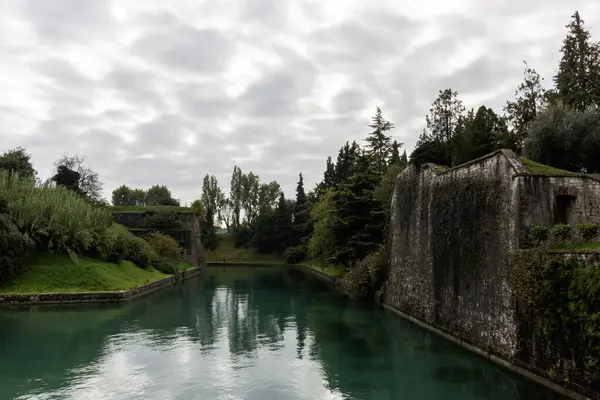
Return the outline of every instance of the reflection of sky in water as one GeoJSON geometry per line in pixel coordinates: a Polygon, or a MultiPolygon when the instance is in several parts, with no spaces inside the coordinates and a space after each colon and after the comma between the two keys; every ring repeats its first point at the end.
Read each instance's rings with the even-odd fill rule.
{"type": "Polygon", "coordinates": [[[398,399],[489,400],[554,400],[558,398],[478,357],[378,308],[372,309],[354,303],[316,282],[281,278],[284,272],[266,272],[263,280],[260,270],[252,270],[253,277],[233,279],[239,270],[220,271],[222,281],[219,285],[208,277],[166,290],[128,304],[100,309],[86,308],[75,313],[66,311],[0,313],[0,338],[15,346],[0,348],[0,398],[39,399],[104,399],[305,400],[394,400],[398,399]]]}

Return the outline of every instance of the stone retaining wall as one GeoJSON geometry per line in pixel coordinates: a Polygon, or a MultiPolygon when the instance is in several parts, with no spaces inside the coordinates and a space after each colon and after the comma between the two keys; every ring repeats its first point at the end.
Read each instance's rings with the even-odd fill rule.
{"type": "MultiPolygon", "coordinates": [[[[32,305],[55,304],[86,303],[115,302],[123,302],[150,293],[167,286],[175,283],[177,279],[174,275],[166,278],[140,286],[131,290],[115,291],[89,292],[55,293],[8,294],[0,294],[0,307],[5,306],[17,306],[32,305]]],[[[201,273],[203,268],[199,267],[185,271],[181,274],[181,281],[201,273]]]]}

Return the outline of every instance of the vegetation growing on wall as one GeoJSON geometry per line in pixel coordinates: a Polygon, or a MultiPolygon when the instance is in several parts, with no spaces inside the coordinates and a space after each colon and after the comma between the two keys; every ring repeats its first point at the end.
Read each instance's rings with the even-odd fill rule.
{"type": "Polygon", "coordinates": [[[600,389],[600,269],[585,260],[576,256],[566,257],[548,254],[543,248],[521,250],[514,254],[511,261],[510,284],[521,309],[522,320],[525,325],[522,329],[529,333],[524,337],[537,338],[529,341],[521,351],[521,360],[541,367],[550,377],[561,383],[571,383],[595,390],[600,389]]]}

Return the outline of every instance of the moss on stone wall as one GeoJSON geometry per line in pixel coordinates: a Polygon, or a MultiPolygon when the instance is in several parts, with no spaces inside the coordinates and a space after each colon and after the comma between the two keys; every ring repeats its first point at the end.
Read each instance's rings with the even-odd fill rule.
{"type": "Polygon", "coordinates": [[[515,298],[518,303],[521,328],[522,346],[518,356],[520,360],[538,368],[550,378],[562,384],[583,388],[587,391],[600,392],[600,269],[590,263],[584,257],[548,254],[544,248],[518,250],[511,258],[510,282],[515,298]]]}

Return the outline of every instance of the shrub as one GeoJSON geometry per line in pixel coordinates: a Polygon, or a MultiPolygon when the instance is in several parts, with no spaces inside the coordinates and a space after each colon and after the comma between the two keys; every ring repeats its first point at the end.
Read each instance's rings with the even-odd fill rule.
{"type": "Polygon", "coordinates": [[[532,241],[536,244],[540,244],[548,240],[549,236],[549,228],[548,228],[544,226],[536,225],[531,228],[531,237],[532,241]]]}
{"type": "Polygon", "coordinates": [[[148,229],[163,230],[175,230],[180,229],[181,225],[180,221],[179,216],[176,212],[164,211],[160,211],[156,212],[149,212],[146,216],[145,220],[145,224],[148,229]]]}
{"type": "Polygon", "coordinates": [[[24,177],[14,174],[10,177],[7,171],[0,170],[0,195],[7,200],[7,213],[20,232],[24,233],[35,242],[39,248],[63,251],[75,251],[79,253],[87,252],[97,244],[104,231],[112,225],[112,217],[109,211],[103,208],[95,207],[84,199],[71,191],[61,186],[56,186],[49,182],[43,183],[37,182],[32,178],[24,177]]]}
{"type": "Polygon", "coordinates": [[[552,235],[554,239],[561,241],[567,241],[571,238],[572,234],[572,230],[570,226],[565,224],[556,224],[552,229],[552,235]]]}
{"type": "Polygon", "coordinates": [[[584,241],[588,241],[588,242],[593,240],[597,237],[598,233],[598,226],[594,223],[582,223],[584,224],[580,224],[576,225],[576,228],[579,233],[579,235],[584,241]]]}
{"type": "Polygon", "coordinates": [[[247,226],[241,226],[234,229],[232,234],[234,246],[237,248],[242,247],[246,247],[248,244],[252,236],[252,232],[250,230],[247,226]]]}
{"type": "Polygon", "coordinates": [[[129,240],[129,244],[126,255],[125,259],[132,262],[137,266],[143,269],[149,268],[151,264],[155,261],[157,257],[152,247],[147,241],[142,238],[133,236],[129,240]]]}
{"type": "Polygon", "coordinates": [[[170,236],[162,234],[157,232],[154,232],[149,235],[146,238],[150,246],[160,258],[162,258],[177,262],[181,261],[181,254],[182,250],[178,243],[175,239],[170,236]]]}
{"type": "Polygon", "coordinates": [[[114,223],[103,233],[91,255],[112,263],[118,264],[126,259],[129,249],[132,234],[122,225],[114,223]]]}
{"type": "Polygon", "coordinates": [[[166,274],[178,275],[178,268],[176,263],[171,260],[166,259],[161,257],[162,258],[158,258],[153,264],[153,267],[159,271],[166,274]]]}
{"type": "Polygon", "coordinates": [[[5,283],[20,275],[24,271],[25,261],[31,243],[27,236],[20,233],[17,228],[10,220],[6,214],[0,214],[0,284],[5,283]]]}
{"type": "Polygon", "coordinates": [[[295,264],[304,261],[306,257],[306,253],[304,249],[300,246],[295,246],[293,247],[287,248],[284,252],[284,259],[285,257],[287,263],[290,264],[295,264]]]}
{"type": "Polygon", "coordinates": [[[384,246],[380,246],[377,250],[367,256],[360,261],[343,276],[342,283],[344,289],[351,297],[360,298],[366,298],[374,295],[382,286],[387,258],[386,252],[384,246]]]}

